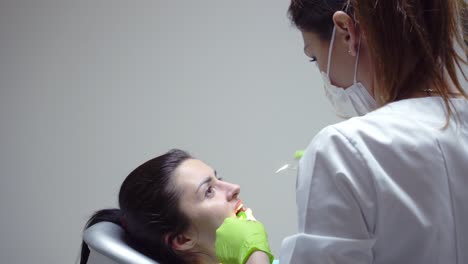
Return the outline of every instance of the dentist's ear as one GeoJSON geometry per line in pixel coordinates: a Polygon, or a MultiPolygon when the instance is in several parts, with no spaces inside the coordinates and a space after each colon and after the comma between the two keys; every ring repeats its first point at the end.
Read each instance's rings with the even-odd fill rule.
{"type": "Polygon", "coordinates": [[[348,49],[348,53],[352,56],[356,56],[359,43],[359,40],[361,32],[359,31],[358,27],[353,19],[346,13],[342,11],[338,11],[334,13],[334,14],[332,19],[336,28],[336,34],[335,38],[336,38],[335,42],[340,41],[344,42],[348,49]]]}
{"type": "Polygon", "coordinates": [[[178,235],[173,237],[171,234],[167,234],[165,238],[166,242],[169,246],[175,250],[182,251],[186,251],[193,248],[195,245],[195,240],[190,237],[183,234],[178,235]]]}

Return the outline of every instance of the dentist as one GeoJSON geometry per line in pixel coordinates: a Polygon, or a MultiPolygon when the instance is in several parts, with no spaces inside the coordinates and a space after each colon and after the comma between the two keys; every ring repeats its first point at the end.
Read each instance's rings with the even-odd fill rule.
{"type": "MultiPolygon", "coordinates": [[[[460,17],[467,4],[460,0],[292,0],[289,9],[290,18],[303,35],[306,56],[316,63],[324,79],[325,93],[339,116],[348,120],[325,128],[312,140],[300,161],[297,182],[298,232],[283,241],[280,254],[280,263],[404,263],[419,264],[442,263],[468,263],[468,97],[462,84],[467,70],[465,53],[460,52],[460,47],[465,48],[460,32],[462,28],[460,17]]],[[[231,219],[221,226],[218,233],[217,244],[236,247],[244,241],[252,241],[252,236],[259,237],[250,250],[252,259],[245,258],[241,263],[267,263],[268,259],[262,250],[255,251],[255,244],[266,240],[266,232],[261,225],[249,232],[228,232],[250,225],[245,221],[231,219]]],[[[217,256],[224,264],[235,263],[224,261],[222,252],[217,256]]]]}

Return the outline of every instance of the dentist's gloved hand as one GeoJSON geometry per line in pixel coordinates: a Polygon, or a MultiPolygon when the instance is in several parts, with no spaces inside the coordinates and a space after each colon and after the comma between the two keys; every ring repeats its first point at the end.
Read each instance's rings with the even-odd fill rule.
{"type": "Polygon", "coordinates": [[[257,251],[263,251],[268,255],[271,264],[274,258],[269,247],[267,234],[262,223],[258,221],[247,220],[242,217],[238,217],[236,218],[226,218],[222,225],[216,230],[216,241],[215,243],[216,255],[219,261],[224,264],[245,264],[248,260],[251,254],[257,251]]]}

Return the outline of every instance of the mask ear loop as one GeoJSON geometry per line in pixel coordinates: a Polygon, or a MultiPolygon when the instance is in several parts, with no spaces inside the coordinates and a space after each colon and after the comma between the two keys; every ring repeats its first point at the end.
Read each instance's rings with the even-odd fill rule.
{"type": "Polygon", "coordinates": [[[332,33],[332,37],[330,43],[328,55],[327,70],[326,74],[329,79],[330,66],[331,64],[331,59],[333,48],[334,41],[335,39],[336,28],[334,25],[332,33]]]}
{"type": "MultiPolygon", "coordinates": [[[[359,60],[360,53],[361,41],[361,35],[360,33],[358,45],[357,57],[355,61],[354,78],[353,83],[354,81],[354,86],[357,82],[357,72],[359,60]]],[[[347,13],[349,13],[349,10],[351,6],[351,2],[352,1],[348,0],[346,4],[345,11],[347,13]]],[[[358,23],[355,23],[355,27],[356,25],[358,23]]],[[[354,15],[353,17],[355,17],[354,15]]]]}
{"type": "Polygon", "coordinates": [[[357,57],[355,61],[354,79],[354,84],[358,83],[357,82],[357,72],[359,59],[361,43],[361,36],[360,34],[359,41],[357,55],[357,57]]]}

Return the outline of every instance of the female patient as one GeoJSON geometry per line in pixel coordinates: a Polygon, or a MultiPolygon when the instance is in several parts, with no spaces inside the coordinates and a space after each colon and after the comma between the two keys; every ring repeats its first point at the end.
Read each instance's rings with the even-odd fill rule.
{"type": "MultiPolygon", "coordinates": [[[[226,218],[235,216],[236,208],[240,202],[238,197],[240,190],[239,186],[220,180],[213,169],[201,161],[193,158],[186,152],[179,150],[172,150],[167,153],[146,162],[131,172],[122,184],[119,195],[119,209],[109,209],[96,212],[87,223],[86,228],[99,222],[108,221],[121,225],[143,253],[161,263],[219,263],[215,251],[216,230],[226,218]]],[[[81,264],[86,264],[89,254],[89,248],[83,241],[81,253],[81,264]]]]}

